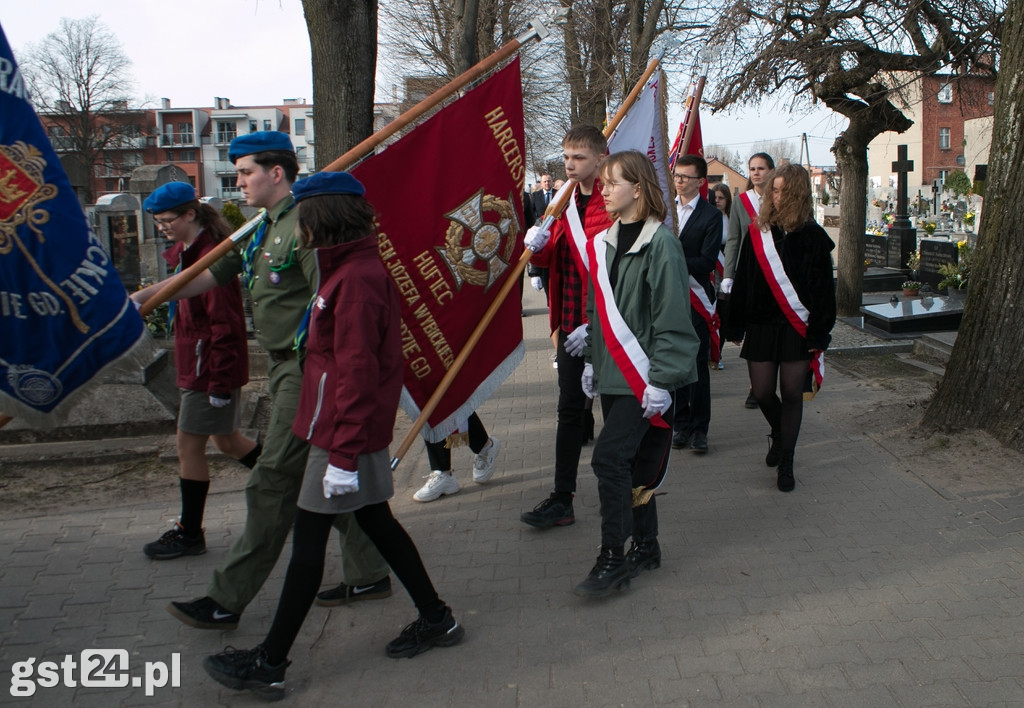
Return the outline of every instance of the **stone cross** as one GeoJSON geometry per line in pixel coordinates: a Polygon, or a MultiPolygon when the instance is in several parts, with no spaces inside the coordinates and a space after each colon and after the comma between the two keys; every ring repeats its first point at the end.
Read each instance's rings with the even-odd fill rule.
{"type": "Polygon", "coordinates": [[[890,242],[889,247],[894,254],[898,246],[900,257],[899,263],[895,265],[890,262],[889,266],[904,269],[911,253],[917,250],[917,237],[916,230],[911,226],[908,216],[908,193],[907,176],[914,168],[914,162],[907,158],[908,145],[897,145],[898,160],[892,163],[892,170],[897,173],[897,200],[896,213],[893,225],[889,231],[890,242]]]}
{"type": "Polygon", "coordinates": [[[897,173],[897,204],[894,225],[909,226],[908,211],[908,191],[907,176],[914,168],[914,162],[907,158],[908,145],[897,145],[898,159],[892,163],[892,170],[897,173]],[[899,224],[904,220],[906,224],[899,224]]]}

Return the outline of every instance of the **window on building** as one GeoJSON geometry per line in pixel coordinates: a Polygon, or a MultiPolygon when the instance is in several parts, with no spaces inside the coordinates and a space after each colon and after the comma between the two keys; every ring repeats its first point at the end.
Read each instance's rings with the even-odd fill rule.
{"type": "Polygon", "coordinates": [[[217,160],[225,162],[229,161],[229,157],[228,155],[229,151],[228,148],[218,148],[218,155],[217,160]]]}
{"type": "Polygon", "coordinates": [[[947,127],[939,128],[938,146],[940,150],[950,150],[950,140],[951,130],[947,127]]]}
{"type": "Polygon", "coordinates": [[[237,125],[232,121],[217,121],[216,138],[216,143],[229,143],[237,137],[237,125]]]}
{"type": "Polygon", "coordinates": [[[294,120],[294,135],[299,136],[305,135],[305,127],[306,120],[301,118],[294,120]]]}
{"type": "Polygon", "coordinates": [[[175,152],[171,150],[166,150],[165,162],[171,163],[175,161],[175,152]]]}
{"type": "Polygon", "coordinates": [[[258,126],[257,121],[253,120],[249,120],[249,132],[252,133],[258,132],[258,126]]]}
{"type": "Polygon", "coordinates": [[[193,132],[191,123],[182,122],[177,124],[177,129],[181,142],[185,144],[191,144],[193,141],[193,132]]]}
{"type": "Polygon", "coordinates": [[[264,131],[268,131],[272,130],[272,121],[268,119],[264,119],[263,122],[263,129],[264,131]]]}
{"type": "Polygon", "coordinates": [[[948,83],[941,85],[937,95],[938,103],[952,103],[952,85],[948,83]]]}
{"type": "Polygon", "coordinates": [[[939,173],[939,181],[944,185],[946,178],[948,175],[950,171],[948,170],[940,170],[939,173]]]}
{"type": "Polygon", "coordinates": [[[987,101],[990,106],[994,105],[994,92],[989,92],[987,97],[987,101]]]}
{"type": "Polygon", "coordinates": [[[180,152],[180,162],[189,163],[194,163],[196,160],[196,152],[193,150],[184,150],[180,152]]]}

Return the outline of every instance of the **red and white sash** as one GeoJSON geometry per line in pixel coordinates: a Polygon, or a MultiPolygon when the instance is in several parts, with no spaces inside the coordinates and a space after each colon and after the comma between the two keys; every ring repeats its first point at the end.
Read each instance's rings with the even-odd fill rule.
{"type": "Polygon", "coordinates": [[[704,288],[691,274],[689,280],[691,307],[703,318],[707,325],[710,337],[709,360],[716,362],[720,360],[720,320],[717,310],[717,303],[711,301],[704,288]]]}
{"type": "Polygon", "coordinates": [[[758,212],[760,207],[760,198],[754,189],[750,189],[740,195],[740,201],[750,219],[749,231],[751,235],[756,235],[759,231],[757,227],[758,212]]]}
{"type": "MultiPolygon", "coordinates": [[[[633,333],[625,322],[614,301],[614,296],[607,269],[606,259],[598,257],[595,244],[602,242],[607,229],[588,241],[583,229],[583,225],[575,208],[575,192],[569,207],[565,212],[569,229],[569,242],[577,257],[586,254],[584,261],[590,277],[595,299],[595,309],[599,317],[606,346],[637,399],[641,401],[649,379],[650,361],[633,333]]],[[[650,419],[653,426],[665,428],[670,427],[659,414],[650,419]]]]}
{"type": "MultiPolygon", "coordinates": [[[[752,245],[762,271],[775,299],[788,321],[801,337],[806,338],[808,321],[810,313],[800,300],[794,286],[785,271],[770,230],[754,231],[755,222],[752,226],[752,245]]],[[[824,377],[824,352],[818,351],[811,359],[809,365],[810,385],[804,396],[805,400],[812,399],[820,387],[824,377]]]]}

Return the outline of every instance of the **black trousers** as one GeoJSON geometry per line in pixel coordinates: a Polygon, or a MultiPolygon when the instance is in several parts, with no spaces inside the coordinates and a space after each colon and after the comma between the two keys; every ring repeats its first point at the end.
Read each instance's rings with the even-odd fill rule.
{"type": "MultiPolygon", "coordinates": [[[[435,442],[426,442],[426,450],[431,470],[451,471],[451,449],[445,446],[445,441],[435,442]]],[[[479,453],[488,442],[489,436],[482,422],[474,411],[468,418],[468,429],[469,447],[475,453],[479,453]]]]}
{"type": "MultiPolygon", "coordinates": [[[[658,534],[657,508],[653,498],[645,505],[632,508],[632,489],[638,486],[649,486],[652,481],[665,473],[671,448],[672,429],[654,427],[643,415],[643,409],[635,396],[602,394],[600,399],[605,423],[594,447],[592,465],[597,478],[601,512],[601,546],[621,548],[630,537],[637,541],[654,540],[658,534]]],[[[667,421],[672,419],[672,408],[662,417],[667,421]]]]}
{"type": "Polygon", "coordinates": [[[558,337],[558,346],[556,356],[559,392],[557,416],[555,459],[555,492],[559,494],[571,494],[575,492],[581,451],[584,443],[585,427],[585,410],[587,398],[583,392],[581,381],[585,363],[583,357],[573,357],[565,349],[567,333],[560,331],[558,337]]]}
{"type": "Polygon", "coordinates": [[[691,308],[691,320],[699,341],[699,345],[696,357],[697,380],[677,391],[676,400],[676,408],[673,427],[678,432],[688,435],[693,432],[708,433],[711,415],[710,371],[708,365],[710,350],[710,334],[707,323],[701,315],[691,308]]]}

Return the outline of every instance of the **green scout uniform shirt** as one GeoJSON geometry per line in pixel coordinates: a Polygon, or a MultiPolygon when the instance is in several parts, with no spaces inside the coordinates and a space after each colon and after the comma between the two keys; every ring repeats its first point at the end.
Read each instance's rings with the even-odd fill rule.
{"type": "MultiPolygon", "coordinates": [[[[314,250],[299,247],[296,238],[296,210],[292,209],[282,216],[282,212],[294,203],[293,197],[289,195],[268,210],[269,224],[260,247],[253,257],[254,281],[250,289],[256,338],[260,345],[272,352],[291,350],[294,345],[294,338],[305,314],[309,302],[318,285],[318,273],[314,250]],[[292,257],[292,265],[275,272],[271,267],[286,264],[292,257]]],[[[242,272],[242,257],[240,251],[248,244],[243,242],[238,249],[232,251],[209,269],[219,284],[224,284],[242,272]]]]}

